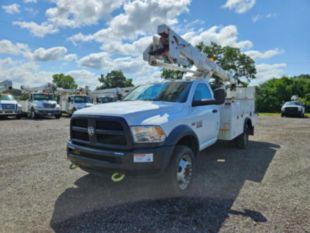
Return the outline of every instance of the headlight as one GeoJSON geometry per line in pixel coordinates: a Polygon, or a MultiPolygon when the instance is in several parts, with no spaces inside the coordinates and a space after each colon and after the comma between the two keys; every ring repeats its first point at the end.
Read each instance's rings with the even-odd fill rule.
{"type": "Polygon", "coordinates": [[[135,143],[154,143],[163,142],[166,138],[166,136],[164,132],[161,127],[157,126],[134,126],[130,128],[132,129],[131,130],[135,143]]]}

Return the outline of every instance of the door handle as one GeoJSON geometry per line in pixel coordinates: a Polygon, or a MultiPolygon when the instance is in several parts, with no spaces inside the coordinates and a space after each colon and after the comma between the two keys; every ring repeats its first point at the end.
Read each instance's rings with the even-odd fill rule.
{"type": "Polygon", "coordinates": [[[213,113],[217,113],[219,111],[217,109],[213,109],[212,112],[213,113]]]}

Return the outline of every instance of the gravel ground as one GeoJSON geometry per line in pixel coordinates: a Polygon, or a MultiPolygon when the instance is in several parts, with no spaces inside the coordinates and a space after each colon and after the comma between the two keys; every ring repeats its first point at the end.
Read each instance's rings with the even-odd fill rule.
{"type": "Polygon", "coordinates": [[[80,232],[143,232],[147,233],[160,232],[291,232],[310,232],[310,119],[270,117],[259,117],[256,132],[247,150],[238,150],[229,143],[219,143],[203,151],[199,156],[193,190],[183,197],[172,197],[161,184],[160,179],[139,179],[127,178],[123,183],[113,184],[107,179],[95,177],[80,170],[68,170],[70,163],[66,160],[65,142],[68,137],[69,119],[52,120],[0,120],[0,201],[1,205],[0,232],[57,232],[61,233],[80,232]]]}

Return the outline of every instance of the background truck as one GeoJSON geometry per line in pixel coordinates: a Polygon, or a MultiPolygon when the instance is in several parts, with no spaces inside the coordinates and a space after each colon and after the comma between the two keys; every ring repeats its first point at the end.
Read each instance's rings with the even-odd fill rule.
{"type": "Polygon", "coordinates": [[[287,116],[293,116],[304,117],[305,110],[305,106],[301,103],[297,101],[287,101],[289,102],[285,102],[281,108],[281,115],[282,117],[287,116]]]}
{"type": "Polygon", "coordinates": [[[77,110],[93,106],[91,97],[87,94],[89,93],[88,88],[82,89],[65,89],[59,88],[57,89],[57,93],[59,96],[59,101],[61,109],[61,111],[69,115],[70,116],[77,110]]]}
{"type": "Polygon", "coordinates": [[[13,116],[17,118],[18,119],[20,119],[22,115],[22,111],[21,106],[14,98],[13,96],[7,93],[1,93],[0,91],[0,118],[13,116]]]}
{"type": "Polygon", "coordinates": [[[161,25],[157,28],[159,36],[154,37],[153,42],[145,51],[143,57],[150,64],[174,70],[179,70],[188,72],[183,80],[175,81],[167,81],[142,85],[136,88],[125,97],[124,101],[99,105],[75,112],[71,120],[70,133],[70,138],[67,144],[67,155],[73,164],[90,173],[106,173],[112,175],[112,180],[127,175],[165,175],[167,181],[174,191],[181,193],[187,190],[190,186],[195,169],[195,161],[200,151],[210,146],[219,140],[234,140],[239,148],[246,148],[249,135],[253,135],[256,119],[254,101],[254,88],[238,87],[237,80],[214,63],[165,25],[161,25]]]}
{"type": "Polygon", "coordinates": [[[53,87],[51,84],[47,84],[47,85],[40,87],[31,88],[22,86],[21,88],[23,96],[26,96],[26,100],[22,101],[20,101],[20,103],[22,107],[22,112],[30,118],[34,119],[40,117],[54,117],[58,119],[62,116],[61,115],[60,107],[57,103],[55,99],[55,95],[53,93],[53,87]]]}
{"type": "Polygon", "coordinates": [[[100,104],[112,102],[119,101],[121,100],[131,92],[134,88],[132,87],[127,87],[125,88],[112,88],[100,90],[95,90],[91,92],[91,95],[93,100],[95,104],[100,104]]]}

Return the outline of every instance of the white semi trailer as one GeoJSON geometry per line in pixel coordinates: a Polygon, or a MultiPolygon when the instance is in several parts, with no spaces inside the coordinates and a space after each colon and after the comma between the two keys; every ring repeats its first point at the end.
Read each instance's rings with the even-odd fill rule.
{"type": "Polygon", "coordinates": [[[187,42],[166,25],[159,25],[158,30],[158,36],[154,37],[153,42],[144,52],[143,57],[150,65],[188,72],[184,79],[176,81],[172,80],[142,85],[134,89],[123,101],[94,106],[83,110],[76,111],[71,119],[70,138],[67,144],[67,155],[73,164],[90,173],[104,173],[112,175],[112,180],[119,180],[126,175],[164,175],[174,191],[183,192],[189,188],[195,171],[195,163],[198,153],[220,140],[234,140],[239,148],[247,148],[249,135],[253,135],[256,119],[254,103],[254,88],[239,87],[236,79],[187,42]],[[209,84],[211,79],[216,80],[216,85],[209,84]]]}

